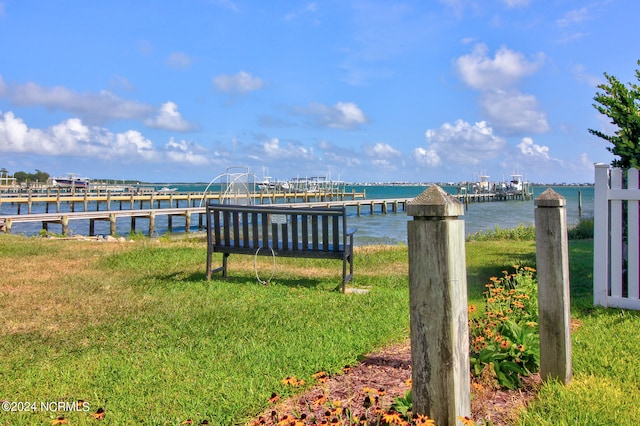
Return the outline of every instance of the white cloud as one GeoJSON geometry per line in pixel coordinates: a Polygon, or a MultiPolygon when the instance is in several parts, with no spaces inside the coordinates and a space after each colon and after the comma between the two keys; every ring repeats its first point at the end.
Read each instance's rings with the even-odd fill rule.
{"type": "Polygon", "coordinates": [[[556,25],[561,28],[563,28],[578,24],[590,19],[589,7],[582,7],[582,8],[570,10],[561,18],[556,21],[556,25]]]}
{"type": "Polygon", "coordinates": [[[436,150],[434,149],[427,149],[419,147],[413,151],[414,159],[420,164],[432,167],[438,167],[441,163],[441,159],[436,150]]]}
{"type": "Polygon", "coordinates": [[[288,159],[296,159],[300,160],[305,159],[311,159],[313,156],[313,150],[297,144],[292,143],[282,146],[278,138],[272,138],[263,142],[262,145],[263,154],[269,158],[288,159]]]}
{"type": "Polygon", "coordinates": [[[221,92],[234,93],[248,93],[262,88],[263,84],[262,79],[255,77],[245,71],[241,71],[234,75],[220,75],[213,78],[213,82],[216,88],[221,92]]]}
{"type": "Polygon", "coordinates": [[[299,111],[304,114],[313,117],[320,126],[338,129],[357,129],[359,126],[368,122],[368,120],[364,113],[355,103],[349,102],[338,102],[332,107],[321,104],[313,104],[307,109],[299,111]]]}
{"type": "Polygon", "coordinates": [[[64,110],[75,114],[85,121],[95,124],[101,124],[109,120],[126,119],[137,119],[144,118],[153,112],[153,108],[149,105],[123,99],[108,91],[80,93],[75,92],[62,86],[56,86],[48,88],[30,82],[22,85],[5,85],[5,94],[15,104],[19,106],[41,106],[53,110],[64,110]]]}
{"type": "Polygon", "coordinates": [[[348,167],[357,167],[361,165],[360,155],[353,150],[336,145],[336,144],[325,141],[320,141],[317,146],[318,150],[322,152],[323,159],[333,163],[344,164],[348,167]]]}
{"type": "Polygon", "coordinates": [[[4,96],[6,94],[7,90],[7,88],[3,78],[1,74],[0,76],[0,96],[4,96]]]}
{"type": "Polygon", "coordinates": [[[403,155],[399,151],[392,147],[391,145],[378,142],[373,147],[369,147],[365,148],[365,154],[369,157],[385,158],[388,159],[400,157],[403,155]]]}
{"type": "Polygon", "coordinates": [[[113,133],[102,127],[84,125],[80,119],[76,118],[69,119],[45,129],[33,129],[28,127],[23,120],[17,117],[10,111],[3,114],[0,110],[0,152],[9,153],[20,153],[38,155],[63,156],[70,156],[88,158],[94,158],[98,160],[116,160],[128,163],[144,161],[158,163],[170,162],[189,163],[197,165],[204,164],[203,148],[183,141],[179,143],[170,141],[164,149],[157,149],[151,141],[135,130],[130,130],[119,133],[113,133]]]}
{"type": "Polygon", "coordinates": [[[167,158],[174,163],[186,163],[192,165],[205,165],[210,163],[209,159],[204,154],[204,148],[194,143],[183,140],[176,143],[172,137],[169,142],[165,146],[167,153],[167,158]]]}
{"type": "Polygon", "coordinates": [[[445,163],[449,164],[476,165],[485,160],[497,157],[504,153],[506,146],[506,141],[502,138],[495,135],[492,128],[484,121],[478,122],[472,125],[462,120],[458,120],[453,124],[445,123],[438,129],[430,129],[426,131],[427,147],[414,150],[414,159],[421,164],[432,166],[437,166],[445,163]]]}
{"type": "Polygon", "coordinates": [[[517,85],[523,78],[536,72],[544,62],[544,57],[541,53],[532,60],[527,60],[522,53],[513,51],[505,47],[499,49],[493,58],[489,56],[487,46],[479,43],[471,54],[459,57],[455,63],[459,74],[463,81],[470,87],[481,92],[479,101],[485,118],[498,128],[508,133],[531,132],[541,133],[549,130],[549,125],[544,112],[540,110],[537,99],[534,95],[523,94],[517,89],[517,85]]]}
{"type": "Polygon", "coordinates": [[[601,76],[597,75],[589,74],[587,71],[585,66],[581,64],[575,64],[571,69],[572,73],[578,82],[584,83],[595,88],[600,84],[605,82],[601,76]]]}
{"type": "Polygon", "coordinates": [[[549,152],[549,146],[544,146],[538,145],[533,142],[532,138],[526,137],[522,139],[521,143],[516,146],[520,151],[520,153],[528,157],[533,157],[543,159],[550,159],[549,152]]]}
{"type": "Polygon", "coordinates": [[[167,58],[166,62],[169,67],[177,69],[181,69],[188,68],[192,64],[193,60],[190,56],[185,53],[181,52],[174,52],[167,58]]]}
{"type": "Polygon", "coordinates": [[[156,117],[154,118],[145,120],[145,124],[150,127],[182,132],[190,131],[194,129],[194,126],[184,119],[181,115],[176,104],[172,102],[165,102],[160,108],[156,117]]]}
{"type": "Polygon", "coordinates": [[[514,90],[505,91],[499,90],[482,93],[480,103],[486,116],[492,124],[508,133],[534,132],[539,133],[545,132],[549,130],[549,125],[546,119],[544,112],[540,111],[536,97],[532,95],[526,95],[514,90]]]}
{"type": "Polygon", "coordinates": [[[398,165],[397,159],[402,157],[402,154],[397,150],[388,144],[380,142],[371,147],[366,147],[364,150],[364,154],[369,158],[372,165],[392,170],[397,169],[398,165]]]}
{"type": "Polygon", "coordinates": [[[472,88],[479,90],[491,90],[508,88],[518,83],[523,77],[535,73],[540,67],[544,60],[544,55],[538,54],[533,61],[528,61],[522,53],[513,51],[505,47],[501,47],[492,58],[488,56],[488,47],[478,43],[471,54],[461,56],[455,62],[456,67],[463,81],[472,88]]]}

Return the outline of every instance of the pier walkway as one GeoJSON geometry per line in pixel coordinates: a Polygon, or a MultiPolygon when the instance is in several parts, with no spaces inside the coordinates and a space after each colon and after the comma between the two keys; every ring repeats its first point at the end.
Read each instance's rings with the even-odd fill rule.
{"type": "MultiPolygon", "coordinates": [[[[222,196],[217,193],[168,193],[126,194],[118,193],[94,194],[90,193],[68,194],[58,192],[57,194],[0,194],[0,205],[9,204],[17,206],[17,213],[0,215],[0,232],[10,233],[14,224],[40,222],[43,230],[48,231],[51,224],[61,225],[61,234],[68,235],[70,221],[88,220],[88,236],[95,236],[95,221],[109,221],[110,234],[115,236],[117,222],[129,217],[131,233],[136,232],[137,222],[141,219],[148,221],[148,235],[153,235],[155,230],[156,216],[167,216],[168,233],[173,231],[174,218],[183,216],[185,232],[190,232],[192,225],[192,216],[197,215],[198,229],[203,229],[205,206],[210,201],[219,202],[222,196]],[[33,205],[44,204],[44,212],[32,212],[33,205]],[[67,211],[61,211],[63,204],[67,211]],[[21,206],[26,208],[26,214],[21,206]]],[[[406,204],[412,199],[406,198],[382,199],[364,199],[366,194],[353,191],[336,193],[280,193],[270,194],[256,193],[233,196],[225,195],[225,199],[234,198],[242,204],[250,199],[255,204],[271,204],[286,205],[292,208],[299,207],[323,207],[342,206],[355,208],[357,217],[364,211],[370,214],[406,211],[406,204]]],[[[467,193],[451,195],[467,205],[472,202],[484,202],[514,200],[528,200],[532,198],[528,192],[517,192],[513,193],[467,193]]]]}
{"type": "Polygon", "coordinates": [[[310,192],[251,193],[233,194],[223,194],[216,192],[80,192],[73,193],[51,190],[40,192],[0,193],[0,206],[9,204],[16,207],[18,216],[23,213],[32,214],[34,206],[43,204],[45,213],[49,213],[52,209],[57,213],[61,211],[63,206],[68,207],[68,211],[73,212],[80,208],[84,211],[88,211],[90,207],[98,211],[102,205],[107,210],[139,209],[148,208],[161,208],[163,203],[169,208],[182,206],[191,207],[204,206],[207,202],[233,199],[242,201],[251,199],[254,204],[282,203],[286,204],[300,202],[350,200],[365,199],[365,193],[352,191],[310,192]]]}
{"type": "MultiPolygon", "coordinates": [[[[171,208],[145,209],[114,210],[21,214],[0,216],[0,232],[10,233],[14,224],[40,222],[43,230],[48,231],[50,224],[57,224],[62,226],[61,233],[67,236],[70,221],[84,220],[88,222],[88,236],[94,236],[95,221],[109,221],[110,225],[109,229],[112,236],[116,235],[117,219],[130,218],[130,232],[136,232],[136,222],[140,219],[146,219],[148,223],[148,234],[153,236],[155,229],[155,224],[157,216],[168,216],[168,231],[173,232],[173,218],[178,217],[184,217],[185,232],[190,232],[192,225],[192,216],[197,215],[198,219],[198,229],[204,229],[204,223],[205,207],[173,207],[171,208]]],[[[355,207],[357,216],[360,216],[363,210],[372,214],[405,211],[407,202],[412,199],[373,199],[365,200],[322,201],[277,204],[281,206],[285,206],[293,208],[310,207],[331,207],[338,206],[355,207]]]]}

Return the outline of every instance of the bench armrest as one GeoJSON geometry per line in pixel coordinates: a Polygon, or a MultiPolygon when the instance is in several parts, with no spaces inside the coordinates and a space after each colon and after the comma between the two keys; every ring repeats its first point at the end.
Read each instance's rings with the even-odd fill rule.
{"type": "Polygon", "coordinates": [[[349,236],[353,236],[353,233],[354,235],[356,231],[357,233],[357,228],[351,228],[347,229],[346,235],[349,236]]]}

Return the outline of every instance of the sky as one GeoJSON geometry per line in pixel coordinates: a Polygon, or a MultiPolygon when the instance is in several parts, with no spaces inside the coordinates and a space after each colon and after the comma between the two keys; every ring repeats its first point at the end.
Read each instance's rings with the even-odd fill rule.
{"type": "Polygon", "coordinates": [[[611,134],[616,130],[592,105],[605,72],[625,83],[637,83],[640,3],[633,0],[318,0],[314,1],[204,0],[93,1],[79,0],[0,0],[0,166],[10,173],[43,171],[57,177],[70,173],[94,179],[137,180],[151,182],[212,182],[228,171],[247,170],[259,177],[269,176],[277,180],[316,176],[349,182],[472,182],[483,174],[498,182],[517,172],[531,182],[558,183],[593,183],[595,163],[610,163],[613,157],[606,149],[607,142],[588,133],[590,127],[611,134]]]}

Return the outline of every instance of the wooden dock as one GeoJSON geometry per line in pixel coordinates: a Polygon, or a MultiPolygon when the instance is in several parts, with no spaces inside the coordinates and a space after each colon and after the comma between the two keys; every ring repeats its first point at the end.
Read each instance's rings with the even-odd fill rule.
{"type": "MultiPolygon", "coordinates": [[[[116,193],[90,194],[66,194],[57,192],[57,194],[13,194],[0,196],[0,204],[7,203],[17,206],[17,214],[0,215],[0,232],[10,233],[14,224],[40,222],[43,230],[48,231],[51,224],[61,225],[61,234],[68,235],[70,221],[84,220],[88,221],[88,236],[95,236],[95,221],[109,221],[110,235],[115,236],[117,221],[130,218],[130,232],[137,232],[136,226],[141,219],[148,221],[148,235],[154,235],[157,216],[167,216],[168,232],[173,232],[174,218],[183,217],[185,232],[190,232],[192,225],[192,216],[198,215],[198,229],[203,229],[205,206],[208,202],[220,202],[221,194],[196,192],[188,193],[164,193],[128,194],[116,193]],[[32,213],[33,205],[44,204],[44,212],[32,213]],[[68,211],[61,211],[63,204],[68,211]]],[[[299,207],[322,207],[343,206],[355,208],[357,217],[364,211],[370,214],[406,211],[406,204],[412,199],[406,198],[364,200],[364,193],[348,192],[322,194],[318,193],[301,193],[249,194],[252,203],[286,205],[292,208],[299,207]]],[[[521,193],[466,193],[450,195],[461,201],[468,207],[469,203],[514,200],[531,200],[533,195],[522,191],[521,193]]],[[[241,201],[247,201],[247,193],[236,197],[241,201]]]]}
{"type": "Polygon", "coordinates": [[[350,200],[365,199],[365,193],[352,191],[310,192],[294,192],[237,194],[233,195],[210,192],[103,192],[84,192],[74,193],[48,190],[44,192],[29,192],[0,194],[0,205],[7,204],[15,205],[17,209],[17,215],[22,214],[26,206],[26,214],[32,214],[34,205],[43,204],[45,213],[49,213],[52,209],[57,213],[61,211],[62,206],[68,206],[68,211],[73,212],[80,208],[84,211],[88,211],[90,205],[98,211],[102,205],[107,210],[140,209],[147,208],[151,209],[156,208],[160,209],[163,203],[169,208],[184,206],[189,207],[205,206],[208,202],[221,202],[221,200],[251,200],[253,204],[282,203],[286,204],[300,202],[350,200]]]}
{"type": "MultiPolygon", "coordinates": [[[[90,211],[22,214],[0,216],[0,231],[10,233],[14,224],[40,222],[43,230],[48,231],[50,224],[61,225],[61,234],[68,235],[70,221],[84,220],[89,222],[88,235],[95,236],[95,221],[110,221],[110,235],[115,236],[117,232],[117,220],[126,218],[130,218],[130,232],[136,232],[137,221],[141,219],[148,221],[148,235],[153,235],[155,230],[156,218],[162,216],[168,216],[168,232],[173,232],[173,219],[177,217],[184,217],[185,232],[190,232],[192,225],[192,216],[197,215],[198,219],[198,229],[204,229],[204,221],[205,207],[174,207],[170,208],[90,211]]],[[[371,214],[405,211],[407,202],[412,199],[373,199],[366,200],[319,201],[278,204],[292,208],[309,207],[332,207],[339,206],[354,207],[359,217],[364,210],[371,214]]]]}

